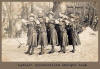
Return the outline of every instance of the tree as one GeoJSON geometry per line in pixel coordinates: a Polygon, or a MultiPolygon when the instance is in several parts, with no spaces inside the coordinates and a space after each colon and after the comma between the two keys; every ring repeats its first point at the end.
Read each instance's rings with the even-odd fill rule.
{"type": "Polygon", "coordinates": [[[9,5],[5,5],[9,8],[8,11],[8,17],[9,25],[8,29],[9,27],[8,33],[8,37],[11,37],[9,38],[13,37],[12,33],[13,35],[13,26],[12,19],[13,21],[12,17],[13,19],[12,15],[12,11],[11,13],[12,9],[12,3],[10,1],[9,5]]]}
{"type": "Polygon", "coordinates": [[[58,16],[59,13],[64,13],[66,9],[66,3],[62,0],[53,0],[53,9],[52,10],[55,14],[55,16],[58,16]]]}
{"type": "Polygon", "coordinates": [[[27,11],[27,7],[24,2],[22,2],[22,6],[21,17],[22,19],[26,19],[28,17],[26,15],[27,11]]]}

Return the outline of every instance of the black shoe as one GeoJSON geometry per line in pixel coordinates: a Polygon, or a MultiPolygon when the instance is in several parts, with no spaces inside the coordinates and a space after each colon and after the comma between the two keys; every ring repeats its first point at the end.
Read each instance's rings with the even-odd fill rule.
{"type": "Polygon", "coordinates": [[[48,53],[50,54],[55,52],[56,51],[52,50],[48,53]]]}
{"type": "Polygon", "coordinates": [[[39,55],[43,55],[45,53],[41,52],[40,51],[39,55]]]}
{"type": "Polygon", "coordinates": [[[33,53],[29,53],[29,55],[33,55],[33,53]]]}
{"type": "Polygon", "coordinates": [[[29,54],[29,52],[25,52],[25,54],[29,54]]]}
{"type": "Polygon", "coordinates": [[[73,50],[69,52],[75,53],[75,51],[73,50]]]}
{"type": "Polygon", "coordinates": [[[64,50],[63,53],[66,53],[64,50]]]}
{"type": "Polygon", "coordinates": [[[29,53],[29,55],[34,55],[31,53],[29,53]]]}
{"type": "Polygon", "coordinates": [[[59,44],[55,45],[57,46],[61,45],[59,44]]]}
{"type": "Polygon", "coordinates": [[[59,51],[57,52],[64,52],[61,50],[59,51]]]}

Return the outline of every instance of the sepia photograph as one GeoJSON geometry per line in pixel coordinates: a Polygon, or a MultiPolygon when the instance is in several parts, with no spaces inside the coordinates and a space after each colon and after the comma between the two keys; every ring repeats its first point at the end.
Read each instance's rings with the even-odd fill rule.
{"type": "Polygon", "coordinates": [[[2,21],[2,62],[98,62],[98,22],[99,20],[96,5],[97,3],[93,1],[79,2],[81,1],[70,1],[56,0],[52,0],[54,1],[46,2],[41,2],[43,1],[37,2],[2,2],[2,15],[1,13],[2,21]]]}

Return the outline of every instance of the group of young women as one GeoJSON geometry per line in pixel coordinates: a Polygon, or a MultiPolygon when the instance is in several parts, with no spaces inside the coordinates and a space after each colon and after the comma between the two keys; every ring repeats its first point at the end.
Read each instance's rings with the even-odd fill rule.
{"type": "MultiPolygon", "coordinates": [[[[67,18],[64,18],[60,16],[59,17],[58,19],[50,18],[48,15],[49,21],[48,19],[48,23],[43,16],[39,16],[38,19],[39,23],[37,23],[33,15],[32,14],[29,18],[29,21],[27,25],[28,32],[27,33],[27,42],[28,48],[27,52],[24,53],[31,55],[34,53],[35,46],[36,48],[39,44],[41,46],[41,50],[39,54],[40,55],[44,54],[47,46],[50,45],[51,45],[52,49],[51,47],[51,51],[47,52],[50,54],[55,52],[55,46],[60,46],[60,51],[57,52],[61,52],[66,53],[66,46],[71,45],[72,45],[73,49],[74,50],[70,51],[74,53],[75,51],[75,46],[81,44],[80,41],[77,29],[77,24],[75,23],[73,23],[73,21],[66,22],[67,18]],[[56,23],[56,21],[57,20],[60,22],[56,23]]],[[[49,14],[50,16],[53,14],[49,14]]]]}

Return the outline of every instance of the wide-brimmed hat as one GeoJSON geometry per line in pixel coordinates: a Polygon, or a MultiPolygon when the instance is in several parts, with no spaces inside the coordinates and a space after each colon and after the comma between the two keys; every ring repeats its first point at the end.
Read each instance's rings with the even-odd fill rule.
{"type": "Polygon", "coordinates": [[[32,13],[28,16],[31,17],[35,18],[35,15],[32,13]]]}
{"type": "Polygon", "coordinates": [[[61,13],[57,14],[59,15],[59,18],[63,18],[65,16],[61,13]]]}
{"type": "Polygon", "coordinates": [[[66,19],[69,19],[69,17],[67,16],[63,17],[66,19]]]}
{"type": "Polygon", "coordinates": [[[59,20],[60,23],[63,19],[64,18],[62,18],[57,19],[59,20]]]}
{"type": "Polygon", "coordinates": [[[71,19],[72,18],[75,18],[77,16],[74,14],[70,14],[71,19]]]}
{"type": "Polygon", "coordinates": [[[49,14],[54,15],[54,14],[51,10],[48,14],[49,16],[49,14]]]}
{"type": "Polygon", "coordinates": [[[76,20],[73,18],[69,19],[73,22],[76,20]]]}

